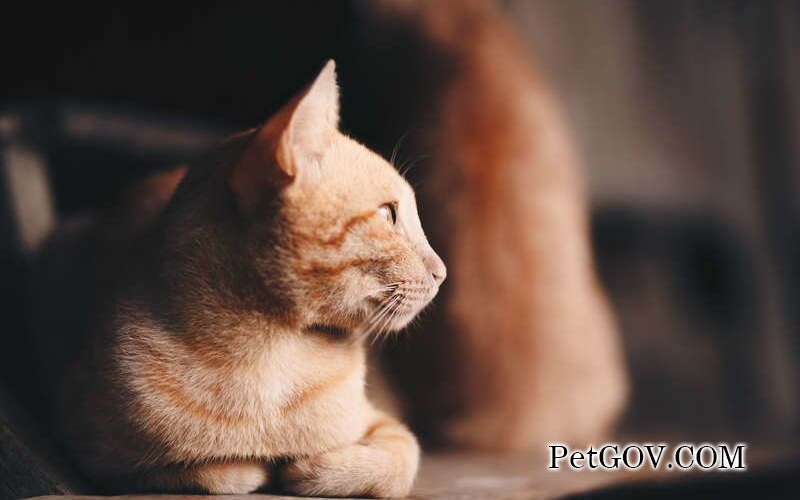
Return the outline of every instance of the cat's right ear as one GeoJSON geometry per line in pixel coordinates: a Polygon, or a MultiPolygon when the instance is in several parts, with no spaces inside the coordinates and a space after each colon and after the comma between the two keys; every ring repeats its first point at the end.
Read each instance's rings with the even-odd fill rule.
{"type": "Polygon", "coordinates": [[[247,211],[254,209],[268,193],[272,193],[298,181],[313,178],[320,167],[321,158],[332,142],[338,129],[339,113],[339,99],[334,60],[329,60],[313,82],[302,92],[295,97],[254,134],[229,178],[229,183],[241,208],[247,211]]]}

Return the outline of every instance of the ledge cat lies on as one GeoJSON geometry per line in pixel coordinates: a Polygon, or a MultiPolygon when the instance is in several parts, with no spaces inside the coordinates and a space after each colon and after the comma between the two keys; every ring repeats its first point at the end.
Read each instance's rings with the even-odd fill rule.
{"type": "Polygon", "coordinates": [[[307,89],[257,130],[239,133],[184,173],[168,174],[162,182],[181,182],[165,206],[133,215],[137,225],[94,230],[102,245],[98,262],[99,289],[89,344],[64,378],[59,414],[68,445],[86,473],[112,491],[184,491],[218,493],[244,493],[273,486],[297,494],[343,496],[401,496],[408,493],[416,473],[419,450],[414,436],[399,422],[375,409],[365,397],[365,337],[402,328],[432,299],[446,275],[445,266],[427,242],[418,218],[413,190],[388,162],[338,131],[338,92],[332,60],[307,89]]]}

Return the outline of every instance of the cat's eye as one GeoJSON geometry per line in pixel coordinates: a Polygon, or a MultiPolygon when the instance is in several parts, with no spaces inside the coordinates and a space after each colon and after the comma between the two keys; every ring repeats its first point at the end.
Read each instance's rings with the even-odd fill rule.
{"type": "Polygon", "coordinates": [[[386,218],[386,219],[390,224],[395,225],[397,220],[397,209],[396,202],[392,202],[380,206],[378,210],[381,216],[386,218]]]}

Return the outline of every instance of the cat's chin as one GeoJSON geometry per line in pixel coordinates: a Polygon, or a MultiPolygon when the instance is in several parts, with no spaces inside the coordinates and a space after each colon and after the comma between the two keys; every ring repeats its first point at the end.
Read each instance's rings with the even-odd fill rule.
{"type": "Polygon", "coordinates": [[[392,324],[389,328],[389,331],[394,332],[398,332],[406,328],[412,321],[416,316],[416,314],[409,314],[405,316],[395,319],[392,324]]]}
{"type": "Polygon", "coordinates": [[[395,332],[402,330],[408,326],[420,313],[427,305],[427,303],[420,305],[412,305],[407,307],[406,310],[399,313],[393,318],[388,330],[395,332]]]}

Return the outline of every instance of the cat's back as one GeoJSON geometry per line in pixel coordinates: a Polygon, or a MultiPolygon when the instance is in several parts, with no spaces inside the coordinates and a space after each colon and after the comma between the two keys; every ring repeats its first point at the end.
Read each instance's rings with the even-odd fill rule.
{"type": "Polygon", "coordinates": [[[41,385],[47,396],[46,400],[53,401],[60,390],[64,379],[91,343],[103,302],[129,273],[134,261],[140,259],[141,235],[151,229],[185,173],[185,169],[177,168],[152,175],[127,187],[110,210],[73,216],[62,222],[39,248],[34,258],[29,286],[34,351],[41,385]]]}

